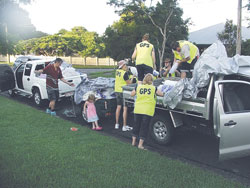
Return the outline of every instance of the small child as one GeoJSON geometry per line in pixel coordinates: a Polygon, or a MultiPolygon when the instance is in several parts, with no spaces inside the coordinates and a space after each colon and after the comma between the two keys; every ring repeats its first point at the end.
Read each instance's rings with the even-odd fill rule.
{"type": "Polygon", "coordinates": [[[102,130],[102,127],[98,125],[98,121],[99,119],[97,115],[96,110],[94,103],[96,99],[95,100],[95,96],[94,94],[90,94],[88,97],[88,98],[84,105],[84,113],[86,114],[88,121],[92,123],[92,130],[102,130]]]}

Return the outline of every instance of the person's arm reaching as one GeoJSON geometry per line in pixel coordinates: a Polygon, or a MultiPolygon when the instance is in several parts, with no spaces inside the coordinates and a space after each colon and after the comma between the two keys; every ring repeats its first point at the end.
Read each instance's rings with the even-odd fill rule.
{"type": "Polygon", "coordinates": [[[137,53],[136,46],[132,55],[132,61],[133,63],[136,58],[137,53]]]}
{"type": "Polygon", "coordinates": [[[74,87],[75,86],[74,83],[69,82],[63,78],[60,79],[60,80],[65,83],[69,85],[70,86],[74,87]]]}
{"type": "Polygon", "coordinates": [[[151,56],[152,54],[153,65],[153,69],[156,70],[156,66],[155,61],[156,63],[155,54],[154,48],[152,49],[152,53],[151,56]]]}

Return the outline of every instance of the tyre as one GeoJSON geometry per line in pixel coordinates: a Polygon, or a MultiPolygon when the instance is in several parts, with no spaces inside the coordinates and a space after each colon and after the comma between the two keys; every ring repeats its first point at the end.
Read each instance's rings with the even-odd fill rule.
{"type": "Polygon", "coordinates": [[[168,115],[167,117],[162,115],[156,115],[151,119],[150,124],[150,134],[153,140],[157,143],[163,145],[167,145],[171,143],[174,133],[174,129],[171,118],[168,115]]]}
{"type": "Polygon", "coordinates": [[[8,93],[10,97],[15,97],[16,95],[15,91],[13,90],[8,90],[8,93]]]}
{"type": "Polygon", "coordinates": [[[80,105],[82,105],[81,108],[81,117],[83,121],[83,122],[88,123],[87,117],[85,113],[84,112],[84,104],[84,103],[80,105]]]}
{"type": "Polygon", "coordinates": [[[44,100],[42,100],[40,92],[38,88],[36,88],[35,90],[34,88],[33,94],[33,98],[35,105],[40,107],[43,106],[44,102],[44,100]]]}

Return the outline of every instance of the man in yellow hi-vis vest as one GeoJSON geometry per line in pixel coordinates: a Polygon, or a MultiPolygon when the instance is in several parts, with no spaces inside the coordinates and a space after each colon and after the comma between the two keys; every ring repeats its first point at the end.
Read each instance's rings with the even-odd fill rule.
{"type": "Polygon", "coordinates": [[[123,106],[123,124],[122,131],[127,131],[132,130],[132,127],[129,127],[127,124],[127,105],[125,104],[123,105],[123,91],[122,87],[133,82],[133,77],[134,79],[133,75],[132,78],[129,78],[128,72],[127,61],[123,60],[122,60],[118,62],[118,69],[116,70],[115,81],[115,90],[117,103],[116,114],[116,120],[115,129],[119,129],[119,119],[120,113],[122,106],[123,106]]]}
{"type": "Polygon", "coordinates": [[[138,43],[135,48],[132,56],[132,60],[136,60],[136,66],[138,74],[138,82],[140,85],[144,77],[147,73],[149,73],[153,74],[153,69],[156,69],[155,62],[155,55],[154,46],[150,43],[149,42],[149,34],[145,34],[142,38],[142,42],[138,43]]]}
{"type": "Polygon", "coordinates": [[[178,62],[179,64],[178,68],[181,72],[181,78],[185,78],[186,77],[186,73],[193,69],[195,64],[199,57],[199,50],[197,46],[196,46],[192,43],[188,41],[182,40],[181,40],[172,44],[172,49],[174,56],[174,62],[178,62]]]}

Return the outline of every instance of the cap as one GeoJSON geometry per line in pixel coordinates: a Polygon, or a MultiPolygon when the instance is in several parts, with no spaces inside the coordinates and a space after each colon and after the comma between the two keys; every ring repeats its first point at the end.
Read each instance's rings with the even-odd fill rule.
{"type": "Polygon", "coordinates": [[[128,63],[126,62],[128,61],[122,60],[118,62],[118,68],[120,69],[121,68],[126,64],[128,63]]]}

